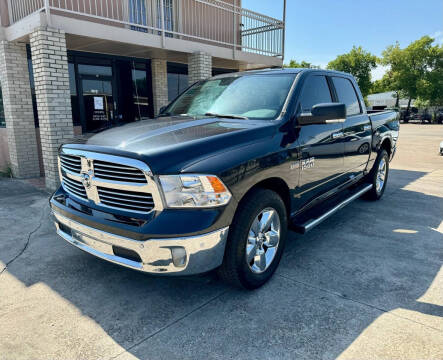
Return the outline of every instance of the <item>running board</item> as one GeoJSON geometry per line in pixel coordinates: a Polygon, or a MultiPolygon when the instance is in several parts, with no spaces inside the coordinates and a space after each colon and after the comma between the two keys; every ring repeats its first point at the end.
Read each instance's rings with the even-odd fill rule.
{"type": "Polygon", "coordinates": [[[370,190],[371,190],[372,186],[371,184],[366,184],[362,187],[360,187],[350,194],[350,196],[343,200],[339,202],[334,202],[330,208],[325,212],[319,215],[309,217],[306,221],[306,216],[303,222],[298,224],[297,220],[293,222],[291,228],[295,231],[303,234],[307,232],[313,228],[344,207],[370,190]]]}

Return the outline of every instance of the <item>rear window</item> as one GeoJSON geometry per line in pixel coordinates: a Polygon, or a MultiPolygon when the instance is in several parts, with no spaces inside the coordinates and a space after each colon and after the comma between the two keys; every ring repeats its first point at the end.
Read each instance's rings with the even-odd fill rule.
{"type": "Polygon", "coordinates": [[[346,106],[347,116],[351,116],[353,115],[360,114],[361,112],[360,104],[356,93],[354,87],[349,79],[344,78],[340,77],[332,77],[334,86],[336,90],[339,102],[344,103],[346,106]]]}

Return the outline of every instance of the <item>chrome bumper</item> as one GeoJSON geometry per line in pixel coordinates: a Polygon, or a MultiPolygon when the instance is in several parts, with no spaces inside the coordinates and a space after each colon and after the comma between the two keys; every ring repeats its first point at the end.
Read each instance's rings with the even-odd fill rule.
{"type": "Polygon", "coordinates": [[[205,234],[191,237],[156,239],[151,239],[144,241],[139,241],[109,233],[81,224],[53,211],[57,233],[68,242],[86,252],[111,262],[137,270],[150,273],[161,274],[192,275],[209,271],[221,265],[224,253],[229,227],[205,234]],[[136,253],[141,261],[138,261],[114,254],[117,248],[132,254],[136,253]]]}

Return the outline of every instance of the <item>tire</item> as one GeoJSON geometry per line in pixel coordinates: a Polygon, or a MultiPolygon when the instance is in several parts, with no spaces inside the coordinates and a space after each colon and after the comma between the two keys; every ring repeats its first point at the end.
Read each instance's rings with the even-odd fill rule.
{"type": "Polygon", "coordinates": [[[389,156],[386,150],[379,151],[379,153],[372,169],[368,176],[368,182],[372,184],[371,190],[366,193],[365,196],[366,199],[374,201],[379,200],[383,195],[387,184],[389,172],[389,156]],[[381,172],[384,164],[384,173],[382,185],[380,182],[381,178],[379,180],[380,170],[381,172]]]}
{"type": "Polygon", "coordinates": [[[271,277],[278,266],[284,249],[288,224],[286,208],[284,202],[278,194],[268,189],[257,189],[247,195],[241,202],[230,227],[223,263],[217,272],[221,280],[233,286],[251,290],[258,288],[267,282],[271,277]],[[267,226],[260,236],[257,220],[262,219],[264,224],[264,217],[271,217],[269,232],[267,226]],[[271,237],[276,242],[276,232],[280,235],[276,246],[267,247],[266,243],[272,246],[271,237]],[[260,262],[263,256],[258,255],[264,253],[269,261],[260,262]],[[247,254],[251,256],[256,254],[251,261],[247,260],[247,254]],[[274,212],[274,216],[269,216],[270,211],[274,212]],[[278,231],[276,229],[279,222],[278,231]]]}

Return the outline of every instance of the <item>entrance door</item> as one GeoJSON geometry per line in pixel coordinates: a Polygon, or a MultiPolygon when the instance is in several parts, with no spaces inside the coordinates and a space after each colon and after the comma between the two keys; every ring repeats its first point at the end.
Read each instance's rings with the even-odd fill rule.
{"type": "Polygon", "coordinates": [[[89,65],[79,64],[78,66],[81,85],[84,120],[84,127],[86,132],[90,132],[105,128],[110,127],[114,121],[115,116],[113,87],[112,66],[107,66],[89,65]]]}

